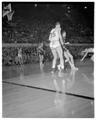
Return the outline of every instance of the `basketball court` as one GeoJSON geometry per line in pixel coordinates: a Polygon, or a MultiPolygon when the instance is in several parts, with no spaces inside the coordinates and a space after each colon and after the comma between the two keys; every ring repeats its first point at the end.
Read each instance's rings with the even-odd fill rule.
{"type": "Polygon", "coordinates": [[[94,116],[94,66],[93,62],[89,59],[85,59],[82,63],[80,60],[76,60],[76,66],[80,69],[77,71],[72,71],[69,66],[67,66],[67,70],[63,73],[58,72],[60,71],[56,71],[56,73],[52,74],[51,71],[51,63],[46,63],[42,72],[41,69],[40,71],[39,64],[31,64],[20,66],[14,66],[4,67],[2,68],[3,76],[2,74],[3,80],[3,86],[2,84],[3,92],[3,117],[14,118],[66,118],[93,118],[94,116]]]}

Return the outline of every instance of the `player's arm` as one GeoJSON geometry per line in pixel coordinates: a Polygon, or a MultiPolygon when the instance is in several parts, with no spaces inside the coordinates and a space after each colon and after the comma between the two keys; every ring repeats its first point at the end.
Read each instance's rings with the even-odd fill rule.
{"type": "Polygon", "coordinates": [[[63,46],[64,43],[61,35],[61,30],[62,29],[58,30],[58,32],[60,40],[61,45],[63,46]]]}
{"type": "Polygon", "coordinates": [[[51,36],[51,32],[49,36],[49,40],[50,42],[52,37],[51,36]]]}
{"type": "Polygon", "coordinates": [[[65,32],[63,33],[62,34],[64,44],[65,42],[66,36],[66,32],[65,32]]]}
{"type": "Polygon", "coordinates": [[[67,38],[64,38],[63,41],[65,44],[65,39],[67,38]]]}

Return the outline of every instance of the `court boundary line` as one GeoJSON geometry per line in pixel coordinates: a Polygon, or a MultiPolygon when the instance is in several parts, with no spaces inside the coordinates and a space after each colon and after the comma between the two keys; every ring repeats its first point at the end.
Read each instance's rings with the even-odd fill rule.
{"type": "MultiPolygon", "coordinates": [[[[8,84],[15,85],[28,88],[39,89],[40,90],[52,92],[58,92],[56,90],[47,89],[33,86],[27,85],[25,85],[17,83],[12,82],[2,81],[2,83],[7,83],[8,84]]],[[[81,95],[71,93],[65,92],[66,95],[77,97],[85,99],[94,100],[94,97],[92,97],[81,95]]],[[[60,91],[59,92],[61,94],[64,92],[60,91]]]]}

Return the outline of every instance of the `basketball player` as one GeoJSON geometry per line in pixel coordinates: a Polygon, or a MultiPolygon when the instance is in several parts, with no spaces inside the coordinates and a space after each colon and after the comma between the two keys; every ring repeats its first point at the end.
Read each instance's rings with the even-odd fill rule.
{"type": "Polygon", "coordinates": [[[44,45],[42,41],[41,45],[40,43],[37,49],[37,50],[39,57],[40,69],[43,70],[45,60],[44,59],[45,52],[43,48],[44,45]]]}
{"type": "Polygon", "coordinates": [[[63,46],[63,42],[61,34],[61,29],[60,24],[61,23],[57,22],[55,28],[52,29],[49,36],[50,46],[52,52],[54,59],[53,57],[52,69],[52,73],[54,73],[56,69],[56,64],[57,58],[59,55],[60,60],[60,64],[61,70],[64,70],[64,65],[63,52],[61,45],[62,44],[63,46]]]}
{"type": "MultiPolygon", "coordinates": [[[[94,53],[94,50],[93,48],[86,48],[85,50],[81,52],[82,54],[85,53],[82,59],[80,60],[83,61],[84,60],[88,53],[94,53]]],[[[94,63],[94,54],[91,56],[91,59],[94,63]]]]}
{"type": "Polygon", "coordinates": [[[18,54],[16,58],[16,63],[19,63],[19,65],[23,65],[23,61],[22,54],[22,49],[20,47],[18,50],[18,54]]]}
{"type": "MultiPolygon", "coordinates": [[[[66,31],[63,31],[62,36],[64,43],[63,47],[62,45],[63,48],[65,60],[65,62],[68,62],[72,70],[78,70],[77,66],[76,68],[75,66],[73,57],[69,50],[65,47],[65,44],[69,44],[69,42],[67,43],[65,43],[66,35],[66,31]]],[[[58,66],[58,70],[60,70],[61,69],[59,64],[58,66]]]]}

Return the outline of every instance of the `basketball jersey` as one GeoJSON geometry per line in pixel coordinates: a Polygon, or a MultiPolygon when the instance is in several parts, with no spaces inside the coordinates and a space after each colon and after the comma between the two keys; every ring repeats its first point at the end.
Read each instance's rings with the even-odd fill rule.
{"type": "Polygon", "coordinates": [[[49,38],[50,42],[50,46],[51,48],[55,48],[59,46],[60,46],[59,37],[59,33],[58,32],[62,29],[60,28],[56,29],[55,27],[53,30],[52,28],[49,38]]]}

